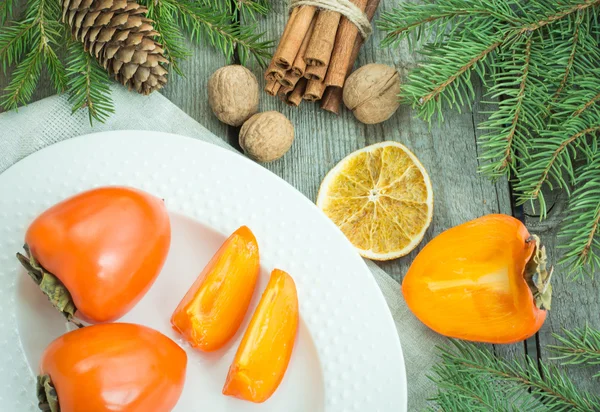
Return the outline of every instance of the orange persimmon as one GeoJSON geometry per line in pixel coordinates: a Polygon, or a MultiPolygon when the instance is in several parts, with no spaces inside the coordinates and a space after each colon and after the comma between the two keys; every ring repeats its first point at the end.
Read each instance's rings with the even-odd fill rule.
{"type": "Polygon", "coordinates": [[[224,243],[210,261],[181,301],[171,317],[171,322],[173,329],[180,333],[194,347],[204,351],[214,351],[225,345],[236,333],[244,318],[251,300],[259,274],[259,248],[254,235],[248,227],[242,226],[233,233],[224,243]]]}
{"type": "Polygon", "coordinates": [[[528,338],[537,332],[545,321],[550,304],[550,274],[546,270],[545,248],[539,244],[539,238],[530,235],[526,228],[519,220],[507,215],[493,214],[479,218],[452,228],[442,233],[427,244],[412,263],[403,281],[402,290],[409,308],[424,324],[442,335],[467,340],[491,343],[512,343],[528,338]]]}
{"type": "Polygon", "coordinates": [[[170,247],[171,233],[169,216],[162,200],[140,190],[124,187],[101,187],[78,194],[51,207],[36,218],[29,227],[25,237],[27,257],[20,254],[16,255],[34,280],[49,297],[54,305],[69,319],[74,315],[91,323],[98,323],[116,320],[130,310],[147,292],[158,275],[166,259],[170,247]]]}
{"type": "Polygon", "coordinates": [[[41,404],[47,404],[49,411],[74,412],[88,411],[93,412],[107,411],[122,412],[170,412],[178,401],[183,389],[186,374],[187,358],[185,351],[169,338],[155,330],[140,325],[120,323],[89,326],[69,332],[52,342],[46,349],[42,357],[38,379],[38,398],[41,404]]]}
{"type": "Polygon", "coordinates": [[[281,270],[275,269],[256,309],[235,356],[222,391],[226,395],[258,403],[266,401],[275,391],[281,382],[289,364],[297,333],[299,318],[299,310],[297,293],[295,284],[290,275],[281,270]]]}

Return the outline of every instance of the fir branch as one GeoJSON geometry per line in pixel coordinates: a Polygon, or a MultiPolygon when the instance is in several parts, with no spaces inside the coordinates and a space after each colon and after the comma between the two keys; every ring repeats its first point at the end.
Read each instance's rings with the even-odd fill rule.
{"type": "Polygon", "coordinates": [[[555,367],[542,364],[539,371],[535,362],[527,358],[524,364],[516,360],[509,361],[495,357],[491,351],[481,346],[453,339],[451,347],[440,348],[440,363],[434,366],[432,380],[438,385],[439,391],[434,400],[442,410],[455,410],[534,411],[554,410],[559,411],[589,411],[600,410],[600,398],[595,395],[579,390],[566,375],[555,367]]]}
{"type": "MultiPolygon", "coordinates": [[[[413,89],[407,96],[415,107],[427,106],[419,111],[419,115],[429,122],[434,114],[440,116],[443,106],[439,104],[427,104],[433,99],[441,103],[438,97],[447,90],[454,95],[461,86],[449,88],[453,83],[458,81],[469,87],[473,87],[467,75],[481,62],[502,45],[509,44],[524,34],[534,32],[564,17],[600,4],[600,0],[582,0],[555,13],[517,27],[508,21],[501,20],[493,22],[497,25],[495,30],[489,30],[490,21],[485,19],[469,18],[453,29],[450,35],[462,29],[476,35],[471,38],[461,36],[459,41],[450,40],[442,43],[434,41],[419,52],[427,58],[427,63],[409,73],[409,83],[413,89]],[[444,68],[443,62],[451,57],[463,63],[458,66],[451,64],[444,68]],[[469,59],[463,60],[467,54],[469,59]]],[[[445,0],[433,6],[438,12],[438,20],[435,15],[410,17],[407,13],[410,7],[400,6],[381,19],[380,27],[390,32],[384,44],[392,44],[404,38],[411,32],[419,28],[424,31],[429,23],[462,15],[461,11],[448,15],[444,10],[461,5],[458,10],[467,9],[474,5],[479,6],[479,0],[445,0]],[[406,17],[396,26],[388,22],[399,16],[406,17]]],[[[450,108],[454,107],[457,100],[453,95],[446,99],[450,108]]],[[[517,2],[503,1],[505,7],[521,5],[517,2]]],[[[545,10],[537,0],[533,2],[545,10]]],[[[473,13],[481,12],[477,7],[473,13]]],[[[463,102],[471,102],[467,98],[463,102]]]]}
{"type": "Polygon", "coordinates": [[[535,113],[526,113],[525,101],[528,91],[527,86],[530,82],[529,76],[531,62],[532,36],[527,34],[510,46],[508,59],[513,61],[507,64],[503,61],[503,70],[494,76],[495,84],[489,89],[488,94],[491,98],[503,97],[496,112],[492,114],[488,120],[480,125],[481,130],[486,130],[487,134],[481,138],[486,151],[481,159],[493,161],[482,164],[481,171],[491,177],[496,178],[506,174],[509,168],[514,168],[517,151],[514,147],[518,147],[520,153],[526,154],[528,150],[526,143],[528,130],[522,125],[527,117],[533,117],[539,115],[535,113]],[[518,88],[513,87],[516,81],[518,88]]]}
{"type": "Polygon", "coordinates": [[[11,80],[5,91],[1,104],[5,109],[10,110],[16,109],[21,104],[26,104],[31,98],[39,80],[43,59],[42,49],[38,40],[34,43],[34,47],[20,63],[12,74],[11,80]]]}
{"type": "Polygon", "coordinates": [[[226,58],[231,59],[236,48],[242,64],[251,56],[255,58],[259,64],[264,65],[270,56],[269,50],[272,46],[272,42],[261,40],[263,33],[257,33],[254,26],[244,26],[233,24],[230,16],[225,13],[216,13],[213,9],[188,0],[158,0],[165,7],[171,7],[175,9],[175,15],[180,26],[190,35],[191,39],[198,43],[205,41],[222,52],[226,58]]]}
{"type": "Polygon", "coordinates": [[[7,73],[8,68],[19,61],[24,53],[29,47],[31,43],[32,32],[36,22],[35,20],[29,19],[24,21],[4,27],[2,31],[0,31],[0,64],[4,73],[7,73]]]}
{"type": "Polygon", "coordinates": [[[441,2],[434,0],[428,0],[423,3],[400,2],[393,10],[382,13],[377,25],[379,29],[387,33],[382,42],[384,46],[394,45],[405,39],[426,40],[436,44],[453,35],[451,30],[465,24],[476,26],[478,21],[488,21],[492,19],[500,23],[511,23],[518,19],[512,8],[508,7],[505,1],[491,0],[477,0],[473,1],[455,0],[448,0],[441,2]]]}
{"type": "Polygon", "coordinates": [[[496,38],[487,43],[476,40],[449,41],[436,47],[426,46],[422,54],[428,58],[427,64],[415,68],[409,75],[409,82],[405,84],[401,91],[401,98],[414,103],[413,107],[419,109],[419,115],[429,122],[436,113],[441,120],[442,104],[459,109],[465,105],[470,105],[474,98],[474,91],[470,76],[470,71],[475,70],[483,76],[486,71],[482,63],[487,56],[501,44],[501,40],[496,38]]]}
{"type": "Polygon", "coordinates": [[[255,21],[258,15],[266,16],[270,9],[270,5],[268,0],[231,0],[227,1],[219,0],[200,0],[200,4],[215,10],[219,10],[220,12],[224,12],[230,16],[237,15],[241,20],[246,22],[251,21],[255,21]]]}
{"type": "Polygon", "coordinates": [[[572,35],[570,51],[561,81],[557,89],[552,98],[552,101],[556,101],[556,100],[566,86],[572,71],[579,44],[580,32],[580,28],[583,22],[584,14],[582,11],[579,11],[575,22],[572,35]]]}
{"type": "Polygon", "coordinates": [[[573,117],[577,117],[579,116],[585,111],[600,100],[600,92],[591,98],[586,102],[578,109],[574,112],[573,111],[573,117]]]}
{"type": "Polygon", "coordinates": [[[0,25],[3,25],[6,21],[11,19],[13,15],[14,12],[15,0],[0,0],[0,25]]]}
{"type": "Polygon", "coordinates": [[[73,105],[73,112],[83,108],[87,108],[90,124],[95,120],[102,122],[106,120],[111,113],[114,113],[114,105],[110,95],[110,80],[107,74],[92,56],[84,50],[81,42],[71,42],[69,47],[68,72],[69,79],[68,83],[69,99],[73,105]]]}
{"type": "MultiPolygon", "coordinates": [[[[553,334],[558,343],[557,345],[549,345],[548,348],[554,353],[558,355],[552,359],[561,360],[563,365],[576,365],[591,366],[600,365],[600,331],[594,329],[586,325],[584,328],[571,331],[567,330],[563,330],[564,336],[553,334]]],[[[593,376],[600,379],[600,370],[593,376]]]]}
{"type": "Polygon", "coordinates": [[[559,234],[560,244],[559,248],[567,250],[560,263],[570,265],[570,275],[577,279],[586,273],[593,275],[595,270],[600,269],[600,153],[598,149],[599,142],[597,137],[589,147],[585,163],[580,166],[576,172],[575,189],[569,201],[568,206],[570,213],[566,218],[563,226],[559,234]]]}
{"type": "Polygon", "coordinates": [[[239,15],[242,21],[253,21],[257,19],[257,15],[266,16],[271,8],[269,0],[236,0],[232,2],[235,8],[235,10],[239,15]]]}
{"type": "Polygon", "coordinates": [[[587,138],[591,137],[600,130],[600,123],[596,123],[600,116],[600,110],[594,113],[571,118],[567,122],[554,126],[547,130],[540,131],[538,136],[532,138],[532,144],[537,150],[527,162],[527,168],[522,168],[518,174],[518,179],[514,187],[518,194],[518,203],[522,204],[528,201],[538,200],[540,205],[540,213],[542,217],[546,216],[547,208],[542,189],[545,184],[552,190],[554,183],[564,190],[569,190],[569,184],[575,180],[575,174],[572,159],[577,148],[584,149],[588,142],[587,138]]]}
{"type": "Polygon", "coordinates": [[[31,0],[27,6],[25,20],[17,24],[7,31],[7,36],[0,35],[0,61],[5,71],[7,66],[18,61],[25,50],[29,49],[24,59],[18,63],[11,80],[5,91],[1,105],[6,109],[15,109],[21,104],[26,104],[31,98],[39,80],[43,62],[50,76],[55,90],[60,93],[66,88],[66,72],[53,47],[57,47],[64,36],[62,25],[58,23],[59,9],[57,4],[50,0],[31,0]]]}
{"type": "Polygon", "coordinates": [[[148,10],[147,17],[153,20],[155,29],[162,34],[158,40],[162,46],[173,70],[180,75],[184,75],[180,68],[179,63],[191,55],[185,46],[185,41],[176,17],[177,10],[172,4],[159,1],[143,1],[148,10]]]}
{"type": "MultiPolygon", "coordinates": [[[[575,76],[569,86],[557,101],[552,102],[550,109],[553,114],[551,121],[555,123],[568,121],[571,118],[580,116],[590,109],[598,107],[597,103],[600,101],[600,67],[596,67],[592,69],[585,69],[585,73],[575,76]]],[[[600,63],[600,54],[593,59],[600,63]]],[[[592,51],[587,54],[592,54],[592,51]]]]}
{"type": "Polygon", "coordinates": [[[568,1],[564,8],[555,13],[555,5],[548,2],[541,3],[537,1],[532,2],[541,7],[544,10],[543,4],[546,3],[546,10],[554,13],[544,17],[533,23],[520,28],[521,32],[532,31],[538,30],[574,13],[581,12],[593,7],[600,5],[600,0],[581,0],[577,1],[572,1],[570,5],[568,1]]]}

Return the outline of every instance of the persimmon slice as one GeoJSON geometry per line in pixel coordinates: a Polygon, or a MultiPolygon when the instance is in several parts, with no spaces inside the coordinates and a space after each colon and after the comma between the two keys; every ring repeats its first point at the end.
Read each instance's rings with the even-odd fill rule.
{"type": "Polygon", "coordinates": [[[174,329],[178,332],[194,347],[203,351],[214,351],[224,346],[236,333],[245,316],[254,291],[259,272],[259,251],[256,238],[248,227],[242,226],[231,235],[224,243],[204,269],[178,306],[171,317],[171,323],[174,329]]]}
{"type": "Polygon", "coordinates": [[[299,317],[298,298],[295,284],[290,275],[281,270],[275,269],[248,326],[229,371],[223,390],[223,394],[258,403],[264,402],[275,392],[282,380],[289,364],[297,333],[299,317]]]}

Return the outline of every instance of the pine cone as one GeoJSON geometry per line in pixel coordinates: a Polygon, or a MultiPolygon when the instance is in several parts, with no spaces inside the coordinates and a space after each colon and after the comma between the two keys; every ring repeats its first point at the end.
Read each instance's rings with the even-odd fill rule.
{"type": "Polygon", "coordinates": [[[166,84],[168,71],[165,66],[168,62],[163,49],[153,38],[160,34],[153,29],[152,20],[145,17],[147,9],[132,0],[63,0],[63,16],[62,20],[70,26],[73,37],[83,43],[85,50],[90,52],[108,72],[124,85],[142,94],[146,95],[161,88],[166,84]]]}

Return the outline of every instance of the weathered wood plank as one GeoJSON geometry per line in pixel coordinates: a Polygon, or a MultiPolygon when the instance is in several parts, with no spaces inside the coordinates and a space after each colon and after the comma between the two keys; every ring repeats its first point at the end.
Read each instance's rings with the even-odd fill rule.
{"type": "MultiPolygon", "coordinates": [[[[552,308],[545,323],[538,335],[540,349],[539,354],[540,358],[545,361],[549,360],[554,355],[548,350],[548,345],[557,344],[552,334],[562,334],[563,329],[582,328],[586,322],[591,326],[600,329],[600,271],[596,273],[593,279],[588,277],[575,281],[569,279],[566,267],[557,266],[553,276],[552,281],[553,287],[552,308]]],[[[554,205],[550,211],[546,220],[541,222],[529,205],[525,208],[526,212],[525,222],[531,233],[538,234],[545,245],[548,253],[549,262],[555,264],[560,260],[561,254],[557,247],[559,243],[557,237],[561,221],[565,217],[567,200],[565,193],[555,192],[548,195],[546,199],[555,199],[554,205]]],[[[600,379],[591,378],[598,369],[591,368],[569,367],[568,371],[570,376],[578,387],[587,390],[592,393],[600,393],[600,379]]],[[[549,207],[553,203],[549,202],[549,207]]]]}
{"type": "Polygon", "coordinates": [[[170,74],[168,85],[160,92],[185,112],[217,136],[226,139],[228,130],[226,125],[220,122],[214,115],[208,103],[207,92],[207,81],[214,71],[229,63],[222,55],[210,47],[202,45],[195,45],[188,43],[188,48],[192,51],[192,55],[186,60],[181,62],[180,66],[185,76],[180,76],[174,73],[170,74]]]}

